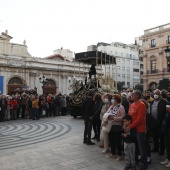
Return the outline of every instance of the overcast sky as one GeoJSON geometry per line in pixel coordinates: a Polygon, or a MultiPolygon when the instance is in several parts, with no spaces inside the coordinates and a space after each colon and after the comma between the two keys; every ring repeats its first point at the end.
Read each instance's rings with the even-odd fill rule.
{"type": "Polygon", "coordinates": [[[77,52],[86,51],[88,45],[95,44],[98,42],[104,42],[108,43],[116,41],[131,44],[129,43],[134,43],[134,38],[143,34],[143,30],[165,24],[170,22],[170,0],[0,0],[0,32],[4,32],[7,28],[9,35],[13,36],[12,42],[22,44],[24,39],[26,40],[29,52],[32,56],[43,57],[53,54],[53,50],[57,49],[62,47],[77,52]]]}

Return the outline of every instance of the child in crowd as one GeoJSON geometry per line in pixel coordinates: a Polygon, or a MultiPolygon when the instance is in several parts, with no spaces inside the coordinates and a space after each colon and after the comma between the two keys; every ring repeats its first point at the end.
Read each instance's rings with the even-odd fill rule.
{"type": "Polygon", "coordinates": [[[136,136],[136,132],[135,128],[132,128],[129,133],[126,133],[126,127],[127,127],[131,124],[132,120],[132,117],[129,115],[125,115],[123,119],[123,131],[122,136],[124,140],[124,145],[125,161],[126,163],[125,170],[130,170],[128,169],[135,170],[136,170],[135,163],[135,144],[136,136]]]}

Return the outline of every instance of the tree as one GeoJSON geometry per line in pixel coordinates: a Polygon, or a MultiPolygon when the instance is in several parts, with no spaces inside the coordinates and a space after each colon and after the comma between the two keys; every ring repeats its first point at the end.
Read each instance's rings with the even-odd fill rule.
{"type": "Polygon", "coordinates": [[[125,82],[117,82],[117,87],[118,91],[121,91],[122,90],[124,85],[125,85],[125,82]]]}
{"type": "Polygon", "coordinates": [[[143,89],[143,85],[142,84],[138,84],[134,86],[135,91],[136,90],[140,90],[142,93],[143,89]]]}
{"type": "Polygon", "coordinates": [[[163,89],[168,90],[170,89],[170,80],[166,78],[159,80],[158,89],[161,90],[163,89]]]}

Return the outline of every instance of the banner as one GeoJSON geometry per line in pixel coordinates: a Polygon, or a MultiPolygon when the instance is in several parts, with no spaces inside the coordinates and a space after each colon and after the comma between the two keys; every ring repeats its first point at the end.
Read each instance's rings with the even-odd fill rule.
{"type": "Polygon", "coordinates": [[[3,94],[3,84],[4,76],[0,76],[0,94],[3,94]]]}

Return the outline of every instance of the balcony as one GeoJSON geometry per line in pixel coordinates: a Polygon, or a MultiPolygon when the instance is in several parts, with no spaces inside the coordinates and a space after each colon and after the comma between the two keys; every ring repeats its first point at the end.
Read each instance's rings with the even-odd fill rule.
{"type": "Polygon", "coordinates": [[[170,43],[170,41],[168,40],[166,40],[166,45],[169,45],[170,43]]]}
{"type": "Polygon", "coordinates": [[[163,72],[165,73],[166,72],[170,72],[170,68],[163,68],[163,72]]]}
{"type": "Polygon", "coordinates": [[[156,47],[156,44],[149,44],[149,48],[153,48],[156,47]]]}
{"type": "Polygon", "coordinates": [[[159,70],[157,69],[155,70],[147,70],[147,74],[155,74],[159,72],[159,70]]]}

